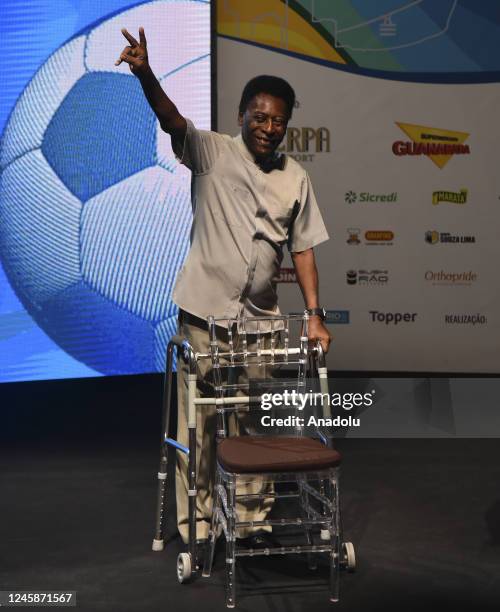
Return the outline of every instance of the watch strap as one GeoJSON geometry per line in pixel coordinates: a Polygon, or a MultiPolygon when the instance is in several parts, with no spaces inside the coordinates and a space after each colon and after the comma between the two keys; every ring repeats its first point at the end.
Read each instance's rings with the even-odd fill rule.
{"type": "Polygon", "coordinates": [[[305,313],[309,315],[310,316],[320,316],[321,320],[325,320],[326,316],[326,312],[324,308],[313,308],[305,309],[305,313]]]}

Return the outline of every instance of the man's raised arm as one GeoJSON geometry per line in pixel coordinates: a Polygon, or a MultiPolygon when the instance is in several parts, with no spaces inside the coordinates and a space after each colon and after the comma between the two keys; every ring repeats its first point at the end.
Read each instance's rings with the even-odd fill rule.
{"type": "Polygon", "coordinates": [[[130,44],[125,47],[115,65],[126,62],[134,75],[138,77],[147,100],[158,119],[162,129],[181,143],[184,139],[187,125],[186,120],[179,112],[176,106],[166,95],[152,71],[148,61],[147,43],[143,27],[139,31],[139,42],[124,28],[121,32],[130,44]]]}

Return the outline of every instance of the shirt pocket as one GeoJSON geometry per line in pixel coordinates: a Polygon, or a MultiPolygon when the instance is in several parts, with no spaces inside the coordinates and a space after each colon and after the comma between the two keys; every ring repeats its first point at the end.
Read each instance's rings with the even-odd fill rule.
{"type": "Polygon", "coordinates": [[[227,179],[221,179],[223,189],[216,200],[211,201],[211,209],[214,215],[224,221],[227,225],[231,226],[240,227],[246,225],[245,221],[249,218],[253,209],[252,195],[249,190],[227,179]]]}

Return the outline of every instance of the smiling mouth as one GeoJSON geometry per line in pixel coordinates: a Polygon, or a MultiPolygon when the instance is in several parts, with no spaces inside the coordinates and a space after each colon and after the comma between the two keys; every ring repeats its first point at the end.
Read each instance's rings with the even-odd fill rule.
{"type": "Polygon", "coordinates": [[[265,147],[273,146],[272,145],[272,141],[256,137],[257,142],[261,145],[265,147]]]}

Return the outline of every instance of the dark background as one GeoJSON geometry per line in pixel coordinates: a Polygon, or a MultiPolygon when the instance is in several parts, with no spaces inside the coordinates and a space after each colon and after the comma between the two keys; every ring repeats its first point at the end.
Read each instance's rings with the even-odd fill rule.
{"type": "MultiPolygon", "coordinates": [[[[224,553],[219,549],[212,577],[179,586],[175,574],[176,554],[185,549],[176,534],[173,482],[170,478],[168,505],[168,541],[164,553],[150,551],[154,532],[163,381],[160,375],[3,384],[0,388],[0,400],[3,418],[0,434],[0,588],[5,589],[76,590],[79,610],[224,610],[224,553]]],[[[336,444],[343,454],[341,489],[345,539],[354,541],[358,565],[355,574],[342,573],[340,610],[421,610],[425,609],[498,610],[500,598],[500,440],[494,439],[344,439],[336,444]]],[[[322,562],[317,572],[310,572],[303,558],[291,556],[241,560],[238,567],[237,610],[329,610],[326,565],[322,562]]]]}

